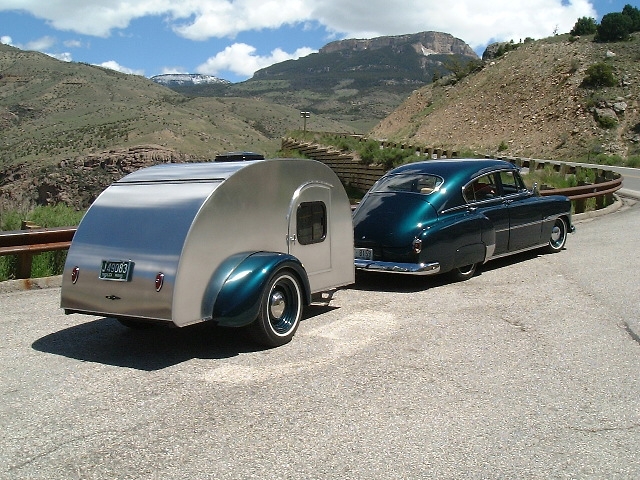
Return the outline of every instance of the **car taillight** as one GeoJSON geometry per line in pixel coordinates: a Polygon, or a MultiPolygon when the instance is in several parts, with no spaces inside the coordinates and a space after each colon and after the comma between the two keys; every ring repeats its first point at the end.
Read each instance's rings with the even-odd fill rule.
{"type": "Polygon", "coordinates": [[[71,272],[71,278],[72,284],[75,284],[77,282],[79,275],[79,271],[80,271],[78,266],[74,266],[71,272]]]}
{"type": "Polygon", "coordinates": [[[159,292],[162,288],[164,281],[164,277],[166,276],[162,273],[160,272],[156,275],[155,282],[155,287],[157,292],[159,292]]]}
{"type": "Polygon", "coordinates": [[[412,248],[414,253],[418,254],[421,252],[422,248],[422,240],[417,238],[415,238],[412,243],[412,248]]]}

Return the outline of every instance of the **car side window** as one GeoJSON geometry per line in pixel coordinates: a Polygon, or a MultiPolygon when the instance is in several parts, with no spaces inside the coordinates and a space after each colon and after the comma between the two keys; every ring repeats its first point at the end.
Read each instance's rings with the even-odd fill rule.
{"type": "Polygon", "coordinates": [[[498,188],[495,177],[492,173],[488,175],[485,175],[478,178],[465,187],[463,194],[468,203],[478,202],[495,198],[498,194],[498,188]]]}
{"type": "Polygon", "coordinates": [[[503,171],[499,173],[503,191],[503,195],[512,195],[517,193],[525,188],[521,179],[514,171],[503,171]]]}
{"type": "Polygon", "coordinates": [[[372,187],[371,191],[377,193],[392,193],[403,192],[418,193],[426,195],[433,193],[439,189],[443,182],[442,178],[432,175],[410,173],[405,174],[401,174],[385,176],[381,179],[372,187]]]}
{"type": "Polygon", "coordinates": [[[301,245],[306,245],[315,243],[319,243],[325,240],[327,231],[327,212],[325,204],[319,201],[314,202],[304,202],[299,205],[296,214],[297,231],[296,233],[298,241],[301,245]]]}

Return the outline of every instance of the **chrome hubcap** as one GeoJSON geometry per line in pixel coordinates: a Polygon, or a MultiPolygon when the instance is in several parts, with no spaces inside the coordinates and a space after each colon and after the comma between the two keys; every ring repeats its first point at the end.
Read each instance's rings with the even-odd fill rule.
{"type": "Polygon", "coordinates": [[[270,300],[269,307],[271,316],[277,319],[281,318],[286,308],[286,303],[284,295],[279,291],[273,291],[271,295],[270,300]]]}
{"type": "Polygon", "coordinates": [[[561,236],[561,230],[558,226],[554,226],[551,233],[551,238],[552,242],[556,243],[560,240],[561,236]]]}

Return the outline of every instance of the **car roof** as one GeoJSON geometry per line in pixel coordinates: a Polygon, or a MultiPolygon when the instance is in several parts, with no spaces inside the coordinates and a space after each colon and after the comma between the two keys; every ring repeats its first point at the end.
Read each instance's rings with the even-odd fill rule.
{"type": "Polygon", "coordinates": [[[462,159],[441,159],[410,163],[398,167],[388,172],[387,175],[400,174],[426,174],[435,175],[443,178],[444,182],[441,189],[429,195],[427,201],[438,211],[454,207],[465,203],[462,193],[462,188],[472,179],[496,170],[519,170],[516,166],[508,161],[493,159],[475,159],[466,158],[462,159]]]}
{"type": "Polygon", "coordinates": [[[399,173],[417,173],[437,175],[441,177],[447,181],[453,176],[465,177],[466,180],[493,170],[500,169],[518,169],[513,164],[507,161],[495,159],[481,159],[466,158],[462,159],[445,159],[429,160],[411,163],[400,166],[388,172],[392,174],[399,173]]]}

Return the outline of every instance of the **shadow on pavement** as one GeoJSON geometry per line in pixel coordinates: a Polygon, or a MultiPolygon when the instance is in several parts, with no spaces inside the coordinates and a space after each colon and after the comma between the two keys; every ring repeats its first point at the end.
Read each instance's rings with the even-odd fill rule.
{"type": "MultiPolygon", "coordinates": [[[[356,270],[356,283],[345,288],[356,290],[407,293],[418,292],[455,283],[447,274],[429,275],[424,276],[403,274],[375,272],[369,272],[356,270]]],[[[514,264],[534,259],[541,255],[540,251],[533,250],[505,257],[491,261],[483,265],[479,266],[473,278],[480,277],[485,272],[507,267],[514,264]]]]}
{"type": "MultiPolygon", "coordinates": [[[[142,329],[131,329],[120,324],[117,320],[110,318],[98,318],[91,321],[49,334],[35,341],[32,346],[35,350],[85,361],[149,371],[166,368],[194,358],[209,359],[220,359],[263,350],[266,348],[251,342],[243,328],[229,328],[219,327],[209,321],[181,328],[173,328],[160,325],[142,329]]],[[[303,321],[330,311],[335,307],[313,304],[304,310],[303,321]]]]}

